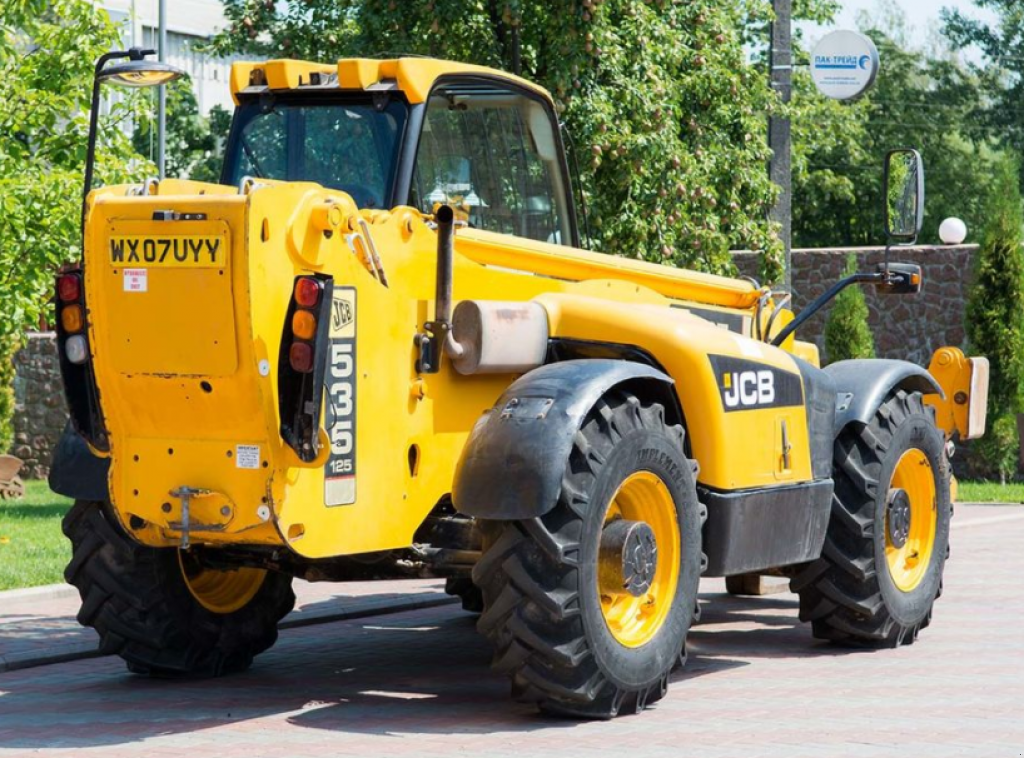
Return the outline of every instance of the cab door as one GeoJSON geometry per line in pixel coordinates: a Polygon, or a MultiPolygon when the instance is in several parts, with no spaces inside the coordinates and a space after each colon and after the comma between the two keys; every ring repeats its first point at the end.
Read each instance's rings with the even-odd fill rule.
{"type": "Polygon", "coordinates": [[[428,214],[444,203],[454,207],[458,218],[474,228],[537,241],[578,247],[579,241],[563,147],[551,103],[533,93],[496,78],[461,76],[442,77],[427,100],[409,187],[409,204],[428,214]]]}

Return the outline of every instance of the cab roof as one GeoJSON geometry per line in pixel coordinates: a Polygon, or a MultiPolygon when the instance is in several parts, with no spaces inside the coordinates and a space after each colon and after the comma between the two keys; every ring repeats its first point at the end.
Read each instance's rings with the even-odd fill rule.
{"type": "Polygon", "coordinates": [[[532,91],[550,102],[551,98],[548,92],[537,85],[513,75],[491,68],[447,60],[411,56],[390,59],[346,58],[332,64],[286,59],[273,60],[262,62],[236,62],[232,64],[230,84],[233,101],[239,105],[240,95],[271,91],[288,90],[310,92],[339,91],[401,91],[410,103],[424,103],[438,78],[460,74],[483,76],[505,80],[532,91]]]}

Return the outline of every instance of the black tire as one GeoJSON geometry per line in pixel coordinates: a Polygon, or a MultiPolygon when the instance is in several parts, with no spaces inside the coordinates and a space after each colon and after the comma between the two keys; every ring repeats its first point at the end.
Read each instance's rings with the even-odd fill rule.
{"type": "Polygon", "coordinates": [[[479,614],[483,612],[483,596],[481,590],[475,585],[470,577],[450,577],[446,579],[445,588],[446,594],[460,598],[462,609],[470,613],[479,614]]]}
{"type": "Polygon", "coordinates": [[[943,569],[947,557],[951,511],[949,496],[949,469],[942,434],[935,425],[933,409],[924,407],[921,394],[898,390],[889,395],[869,424],[850,424],[838,437],[834,450],[835,493],[832,503],[832,512],[822,556],[808,566],[791,581],[791,589],[800,595],[800,620],[812,622],[813,636],[850,646],[889,647],[914,643],[920,631],[930,623],[933,604],[941,591],[943,569]],[[917,586],[908,592],[897,588],[886,560],[886,505],[893,473],[903,453],[914,448],[922,452],[931,466],[935,487],[935,539],[928,565],[917,586]]]}
{"type": "Polygon", "coordinates": [[[489,546],[473,571],[473,581],[482,588],[485,608],[477,627],[495,646],[493,669],[511,676],[513,697],[536,704],[545,712],[577,717],[610,718],[622,712],[637,712],[665,695],[671,670],[685,661],[685,640],[696,606],[699,577],[702,568],[701,525],[706,511],[697,500],[694,466],[683,454],[683,428],[666,424],[663,406],[653,403],[643,404],[632,394],[616,391],[598,402],[577,433],[555,509],[538,519],[485,524],[489,546]],[[597,587],[597,554],[606,507],[621,483],[636,471],[649,471],[661,477],[674,501],[680,534],[681,558],[676,592],[663,622],[650,640],[638,647],[626,647],[614,637],[603,617],[597,587]]]}
{"type": "Polygon", "coordinates": [[[99,632],[101,653],[122,656],[131,672],[160,677],[211,677],[247,669],[255,656],[272,646],[277,638],[277,623],[295,606],[290,577],[270,571],[251,602],[235,612],[220,615],[204,608],[193,596],[184,580],[176,549],[151,548],[132,541],[103,503],[78,500],[62,521],[63,532],[73,543],[72,558],[64,573],[67,581],[78,588],[83,603],[77,621],[99,632]]]}

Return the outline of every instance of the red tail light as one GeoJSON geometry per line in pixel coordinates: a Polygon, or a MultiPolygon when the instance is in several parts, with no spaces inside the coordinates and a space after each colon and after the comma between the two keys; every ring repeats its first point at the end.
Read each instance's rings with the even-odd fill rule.
{"type": "Polygon", "coordinates": [[[59,277],[57,285],[58,295],[59,299],[65,303],[77,302],[80,298],[81,292],[81,280],[77,275],[71,274],[66,274],[59,277]]]}
{"type": "Polygon", "coordinates": [[[314,366],[314,354],[311,344],[300,342],[294,342],[289,349],[289,361],[293,370],[300,373],[312,373],[314,366]]]}
{"type": "Polygon", "coordinates": [[[295,300],[298,305],[305,308],[312,308],[317,305],[320,296],[321,286],[317,280],[310,277],[301,277],[296,282],[294,294],[295,300]]]}
{"type": "Polygon", "coordinates": [[[332,276],[315,274],[298,276],[287,285],[291,292],[284,324],[278,357],[278,383],[277,387],[281,438],[303,462],[315,461],[323,450],[320,440],[321,412],[325,395],[324,388],[330,350],[329,329],[334,288],[332,276]]]}

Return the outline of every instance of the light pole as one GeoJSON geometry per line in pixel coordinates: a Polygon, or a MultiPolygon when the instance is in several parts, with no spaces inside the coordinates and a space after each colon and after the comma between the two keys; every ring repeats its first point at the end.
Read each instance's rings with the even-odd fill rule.
{"type": "MultiPolygon", "coordinates": [[[[166,91],[165,86],[161,84],[158,88],[158,113],[157,136],[157,160],[158,176],[160,180],[165,179],[165,150],[166,110],[166,91]]],[[[159,0],[158,9],[158,62],[166,63],[166,0],[159,0]]]]}
{"type": "MultiPolygon", "coordinates": [[[[771,220],[781,226],[780,236],[784,247],[784,259],[783,288],[788,292],[792,292],[792,199],[791,126],[789,116],[772,116],[769,120],[769,146],[772,152],[769,169],[770,179],[781,188],[779,197],[770,214],[771,220]]],[[[791,0],[773,0],[775,18],[771,26],[771,38],[769,54],[770,81],[772,89],[778,92],[782,103],[789,104],[792,93],[792,67],[791,0]]]]}

